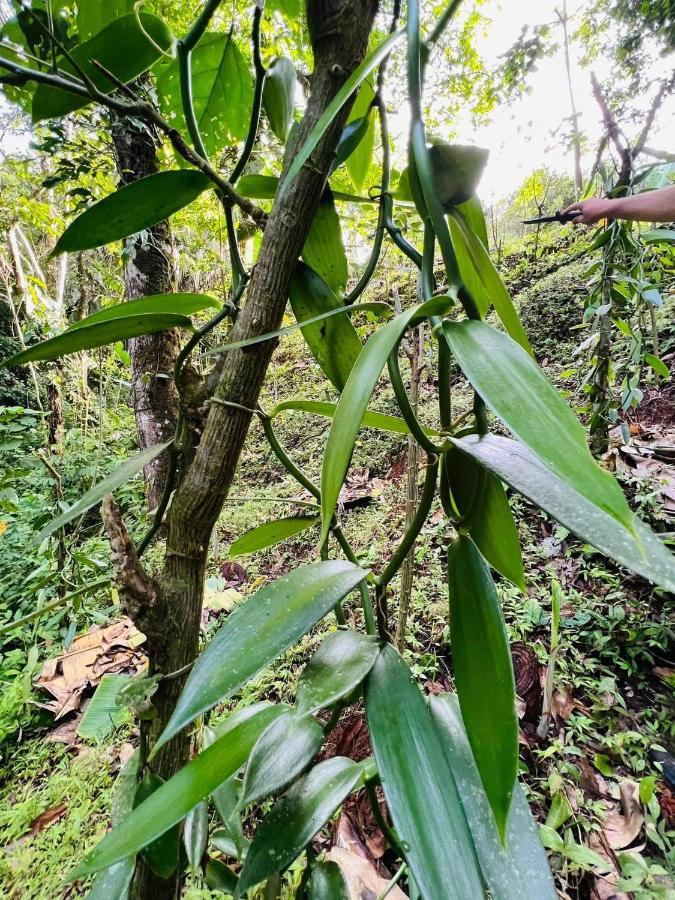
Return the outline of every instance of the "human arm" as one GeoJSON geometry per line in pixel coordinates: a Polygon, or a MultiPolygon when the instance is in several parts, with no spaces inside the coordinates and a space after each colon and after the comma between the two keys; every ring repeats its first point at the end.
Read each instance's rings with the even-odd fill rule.
{"type": "Polygon", "coordinates": [[[563,212],[572,212],[579,211],[579,216],[574,219],[575,224],[593,225],[602,219],[624,219],[632,221],[653,222],[667,222],[675,219],[675,185],[670,187],[621,198],[592,198],[571,204],[563,212]]]}

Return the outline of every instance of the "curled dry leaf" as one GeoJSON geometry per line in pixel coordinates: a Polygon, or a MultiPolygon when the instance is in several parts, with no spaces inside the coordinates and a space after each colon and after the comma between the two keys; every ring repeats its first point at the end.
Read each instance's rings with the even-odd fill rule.
{"type": "Polygon", "coordinates": [[[591,831],[588,841],[589,848],[603,858],[611,868],[610,872],[604,875],[596,877],[591,890],[591,900],[630,900],[629,895],[622,892],[617,892],[616,887],[621,877],[615,856],[603,835],[591,831]]]}
{"type": "MultiPolygon", "coordinates": [[[[334,846],[327,855],[327,859],[334,861],[340,868],[349,891],[350,900],[364,900],[364,898],[381,897],[387,889],[390,882],[380,876],[370,862],[362,856],[348,849],[334,846]]],[[[395,884],[386,895],[389,900],[407,900],[407,895],[395,884]]]]}
{"type": "Polygon", "coordinates": [[[603,822],[603,832],[610,847],[615,850],[626,848],[637,838],[644,822],[639,796],[639,784],[629,779],[625,779],[619,784],[620,800],[620,808],[615,808],[609,811],[603,822]]]}

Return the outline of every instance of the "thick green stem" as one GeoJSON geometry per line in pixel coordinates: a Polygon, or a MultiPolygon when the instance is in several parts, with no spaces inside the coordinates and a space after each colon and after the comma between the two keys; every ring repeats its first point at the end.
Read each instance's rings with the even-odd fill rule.
{"type": "Polygon", "coordinates": [[[426,434],[423,427],[417,418],[409,400],[401,375],[398,357],[398,347],[390,355],[388,359],[388,369],[391,382],[401,414],[413,436],[424,450],[429,454],[437,454],[439,450],[426,434]]]}

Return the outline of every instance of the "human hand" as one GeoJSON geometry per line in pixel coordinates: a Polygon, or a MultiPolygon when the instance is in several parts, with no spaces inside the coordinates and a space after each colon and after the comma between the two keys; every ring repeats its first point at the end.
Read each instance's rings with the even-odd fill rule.
{"type": "Polygon", "coordinates": [[[591,199],[575,202],[568,207],[562,212],[567,213],[577,212],[580,214],[576,218],[572,220],[574,224],[579,224],[592,225],[605,218],[609,218],[611,214],[612,201],[608,199],[598,198],[589,198],[591,199]]]}

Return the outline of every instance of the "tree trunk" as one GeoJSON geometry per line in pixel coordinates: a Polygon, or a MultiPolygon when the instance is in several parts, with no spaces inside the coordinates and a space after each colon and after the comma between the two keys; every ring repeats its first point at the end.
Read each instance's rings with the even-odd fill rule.
{"type": "MultiPolygon", "coordinates": [[[[223,355],[200,440],[176,490],[168,517],[168,531],[165,560],[161,573],[153,580],[146,574],[121,531],[110,504],[106,504],[105,517],[114,558],[127,561],[116,566],[122,600],[138,627],[148,636],[146,645],[153,672],[174,673],[190,664],[197,656],[207,554],[211,533],[229,490],[275,344],[268,341],[223,355]]],[[[245,303],[230,334],[233,342],[278,329],[287,303],[290,279],[314,217],[350,107],[349,101],[328,127],[308,161],[275,203],[264,230],[259,258],[250,278],[245,303]]],[[[364,57],[378,0],[307,0],[307,19],[315,64],[310,97],[298,132],[296,147],[300,147],[332,99],[364,57]]],[[[153,701],[158,716],[142,724],[142,739],[150,747],[168,721],[187,675],[162,680],[153,701]]],[[[153,770],[163,778],[171,777],[188,759],[190,747],[189,735],[184,732],[162,748],[153,761],[153,770]]],[[[144,900],[176,897],[179,889],[176,879],[161,883],[152,879],[144,867],[138,868],[133,895],[144,900]]]]}
{"type": "Polygon", "coordinates": [[[556,12],[563,31],[563,44],[566,75],[571,108],[571,120],[573,132],[574,178],[577,196],[583,192],[583,180],[581,164],[581,136],[579,126],[579,117],[575,101],[571,73],[571,64],[569,48],[568,19],[566,2],[563,0],[562,13],[556,12]]]}
{"type": "MultiPolygon", "coordinates": [[[[178,397],[173,378],[173,367],[180,348],[180,336],[177,330],[172,330],[130,339],[128,345],[132,368],[132,401],[139,442],[141,450],[169,439],[174,433],[178,411],[178,397]]],[[[149,295],[174,291],[174,253],[169,222],[164,220],[140,235],[124,240],[124,273],[126,298],[130,300],[149,295]]],[[[133,119],[125,118],[113,121],[112,134],[120,180],[127,184],[157,172],[156,137],[147,124],[137,124],[133,119]]],[[[147,465],[144,472],[148,505],[151,511],[158,506],[165,487],[169,458],[164,453],[147,465]]]]}

